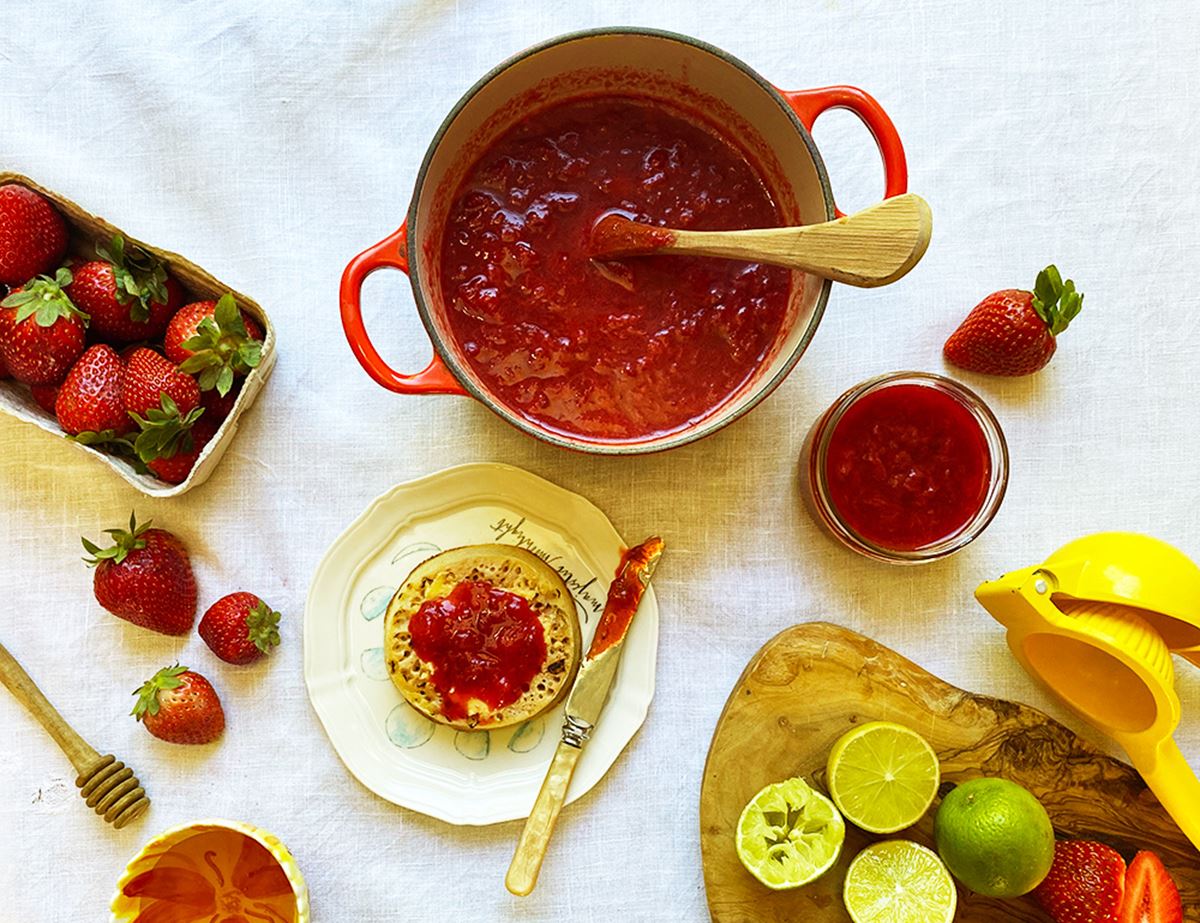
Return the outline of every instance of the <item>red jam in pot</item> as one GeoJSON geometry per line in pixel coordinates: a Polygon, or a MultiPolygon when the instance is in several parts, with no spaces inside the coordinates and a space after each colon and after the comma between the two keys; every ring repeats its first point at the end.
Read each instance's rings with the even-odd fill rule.
{"type": "Polygon", "coordinates": [[[622,441],[675,432],[710,414],[750,379],[780,334],[787,308],[791,273],[776,267],[710,258],[652,256],[616,261],[589,260],[589,239],[596,222],[612,212],[659,227],[712,230],[778,226],[783,221],[755,167],[698,116],[635,97],[607,96],[569,100],[534,113],[499,138],[469,171],[451,206],[442,244],[441,279],[449,329],[476,375],[501,403],[543,428],[598,441],[622,441]]]}
{"type": "Polygon", "coordinates": [[[824,463],[829,500],[844,524],[868,541],[885,548],[902,551],[916,550],[950,538],[964,529],[982,508],[988,493],[992,471],[991,457],[985,432],[970,410],[954,397],[937,388],[918,384],[897,383],[866,392],[843,413],[829,439],[824,463]]]}
{"type": "Polygon", "coordinates": [[[464,581],[456,585],[447,596],[425,601],[410,620],[409,631],[414,652],[433,667],[432,683],[442,697],[445,717],[456,720],[468,717],[471,699],[483,701],[494,711],[512,704],[522,696],[545,663],[547,650],[543,626],[527,599],[498,588],[485,581],[464,581]]]}

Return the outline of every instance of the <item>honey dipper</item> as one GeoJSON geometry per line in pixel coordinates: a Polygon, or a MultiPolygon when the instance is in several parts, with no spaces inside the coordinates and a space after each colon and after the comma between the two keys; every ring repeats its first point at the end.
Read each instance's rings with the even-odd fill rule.
{"type": "Polygon", "coordinates": [[[102,756],[75,732],[49,701],[19,663],[4,646],[0,643],[0,680],[40,723],[64,752],[78,773],[75,783],[86,803],[118,830],[140,815],[149,807],[150,801],[133,771],[111,754],[102,756]]]}

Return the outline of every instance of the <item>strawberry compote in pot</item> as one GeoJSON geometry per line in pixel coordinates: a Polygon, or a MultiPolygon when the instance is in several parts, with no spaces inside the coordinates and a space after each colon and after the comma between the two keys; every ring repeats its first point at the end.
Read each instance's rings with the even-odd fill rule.
{"type": "Polygon", "coordinates": [[[603,262],[588,259],[588,240],[595,222],[613,211],[648,224],[687,229],[720,230],[778,226],[782,218],[755,166],[699,115],[633,96],[598,96],[565,101],[532,114],[493,143],[466,175],[449,213],[442,244],[441,278],[451,331],[471,367],[490,391],[516,412],[542,426],[568,434],[617,441],[678,431],[713,412],[751,378],[779,335],[787,310],[791,273],[779,268],[720,259],[662,256],[603,262]]]}

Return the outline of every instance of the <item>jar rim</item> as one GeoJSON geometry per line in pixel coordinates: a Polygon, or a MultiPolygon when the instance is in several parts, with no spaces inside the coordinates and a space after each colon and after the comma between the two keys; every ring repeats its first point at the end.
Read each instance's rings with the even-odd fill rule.
{"type": "Polygon", "coordinates": [[[870,558],[896,564],[919,564],[941,559],[961,550],[986,529],[996,515],[1007,489],[1009,462],[1007,442],[997,419],[982,397],[961,382],[936,373],[906,370],[879,375],[858,383],[839,396],[815,423],[807,475],[815,509],[826,527],[842,544],[870,558]],[[943,539],[914,549],[895,549],[866,538],[850,526],[838,510],[830,495],[827,474],[828,449],[833,434],[845,413],[866,395],[899,384],[911,384],[933,388],[957,400],[970,413],[984,436],[990,460],[989,483],[981,504],[965,525],[943,539]]]}

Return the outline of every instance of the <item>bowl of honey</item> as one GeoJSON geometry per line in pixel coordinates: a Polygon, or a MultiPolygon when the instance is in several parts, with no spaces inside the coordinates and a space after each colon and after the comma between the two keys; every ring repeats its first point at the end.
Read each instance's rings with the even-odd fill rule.
{"type": "Polygon", "coordinates": [[[112,923],[247,923],[254,920],[275,923],[308,923],[311,919],[307,887],[292,855],[277,837],[249,824],[221,819],[208,819],[173,827],[154,838],[130,861],[120,879],[111,905],[112,923]]]}

